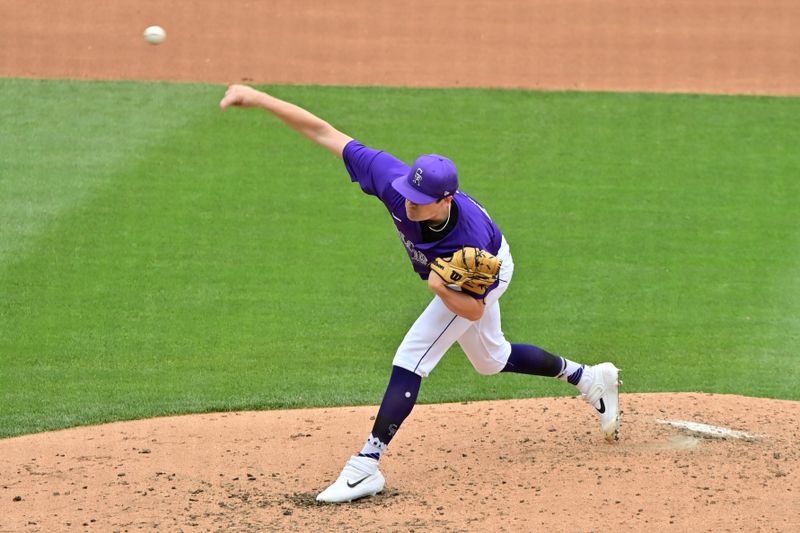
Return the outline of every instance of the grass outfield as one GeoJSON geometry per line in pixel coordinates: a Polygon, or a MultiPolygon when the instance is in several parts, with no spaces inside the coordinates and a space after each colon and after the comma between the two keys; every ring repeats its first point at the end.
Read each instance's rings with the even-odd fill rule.
{"type": "MultiPolygon", "coordinates": [[[[340,161],[260,111],[217,110],[224,87],[204,85],[38,81],[0,79],[0,437],[83,424],[185,412],[380,403],[395,347],[431,296],[414,274],[383,206],[351,183],[340,161]]],[[[418,153],[443,152],[458,163],[463,189],[480,198],[509,238],[517,265],[515,280],[504,299],[504,329],[511,342],[528,342],[591,364],[609,358],[624,370],[625,391],[704,391],[800,400],[800,260],[799,99],[786,98],[361,88],[271,87],[274,94],[303,105],[364,142],[411,161],[418,153]]],[[[421,403],[574,394],[574,388],[559,381],[515,375],[479,377],[456,347],[422,386],[421,403]]]]}

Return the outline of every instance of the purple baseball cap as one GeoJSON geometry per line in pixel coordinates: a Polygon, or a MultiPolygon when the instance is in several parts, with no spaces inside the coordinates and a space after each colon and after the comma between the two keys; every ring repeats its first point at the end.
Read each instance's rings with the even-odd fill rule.
{"type": "Polygon", "coordinates": [[[418,157],[415,161],[408,175],[397,178],[392,181],[393,188],[407,199],[416,204],[430,204],[455,193],[458,188],[458,176],[455,164],[449,159],[437,154],[429,154],[418,157]]]}

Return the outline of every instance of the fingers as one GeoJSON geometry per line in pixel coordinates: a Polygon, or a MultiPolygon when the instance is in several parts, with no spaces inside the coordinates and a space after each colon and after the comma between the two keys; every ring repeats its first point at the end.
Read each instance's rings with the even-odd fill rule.
{"type": "Polygon", "coordinates": [[[223,111],[231,106],[241,105],[243,102],[243,91],[246,87],[234,84],[229,86],[220,102],[220,107],[223,111]]]}
{"type": "Polygon", "coordinates": [[[233,86],[229,86],[219,104],[220,107],[223,111],[233,104],[234,99],[232,93],[233,86]]]}
{"type": "Polygon", "coordinates": [[[223,111],[232,105],[236,105],[240,103],[239,89],[237,85],[230,85],[226,91],[224,96],[220,102],[220,107],[223,111]]]}

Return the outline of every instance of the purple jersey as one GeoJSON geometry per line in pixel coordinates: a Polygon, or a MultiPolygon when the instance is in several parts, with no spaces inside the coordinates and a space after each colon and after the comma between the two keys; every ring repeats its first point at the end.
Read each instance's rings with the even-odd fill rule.
{"type": "Polygon", "coordinates": [[[483,207],[473,198],[459,190],[453,197],[458,209],[458,219],[455,226],[443,239],[433,242],[424,242],[420,223],[408,220],[406,213],[404,197],[392,187],[391,182],[396,178],[408,175],[410,166],[388,153],[370,148],[354,140],[347,144],[343,152],[344,162],[353,182],[358,182],[365,193],[376,196],[383,202],[390,213],[401,240],[411,260],[414,269],[422,279],[427,279],[430,273],[429,263],[438,257],[448,257],[464,246],[473,246],[497,255],[501,244],[502,233],[483,207]]]}

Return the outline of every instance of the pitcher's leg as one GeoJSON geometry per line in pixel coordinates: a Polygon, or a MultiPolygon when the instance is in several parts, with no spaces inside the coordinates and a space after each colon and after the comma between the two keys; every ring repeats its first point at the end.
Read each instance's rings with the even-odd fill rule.
{"type": "Polygon", "coordinates": [[[378,467],[380,458],[402,423],[411,412],[416,401],[422,377],[427,376],[441,359],[444,354],[468,326],[470,322],[453,314],[437,296],[430,303],[410,329],[398,349],[394,358],[392,374],[370,435],[360,453],[350,458],[336,481],[317,496],[317,501],[332,502],[346,502],[383,491],[385,481],[378,467]]]}
{"type": "Polygon", "coordinates": [[[458,340],[460,345],[476,371],[483,375],[490,375],[498,373],[504,369],[511,352],[511,346],[505,338],[501,328],[501,323],[499,303],[495,302],[488,305],[481,320],[471,323],[458,340]]]}
{"type": "Polygon", "coordinates": [[[374,423],[370,436],[358,456],[376,460],[380,460],[388,445],[403,422],[411,412],[417,399],[422,379],[419,375],[398,366],[394,366],[389,382],[374,423]]]}
{"type": "Polygon", "coordinates": [[[472,323],[450,311],[439,297],[435,297],[411,327],[398,348],[393,362],[394,366],[402,367],[423,377],[427,377],[446,352],[462,335],[472,323]]]}

